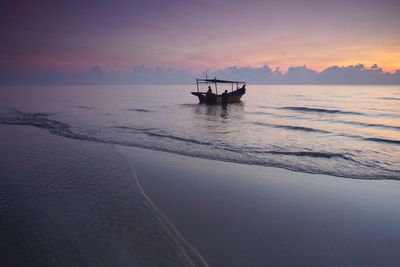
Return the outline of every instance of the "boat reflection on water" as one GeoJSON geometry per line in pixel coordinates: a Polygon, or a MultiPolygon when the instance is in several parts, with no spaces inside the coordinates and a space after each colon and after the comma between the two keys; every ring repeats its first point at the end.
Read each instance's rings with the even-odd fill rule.
{"type": "Polygon", "coordinates": [[[222,141],[227,135],[232,136],[238,134],[242,134],[242,127],[239,126],[243,124],[245,111],[245,103],[241,102],[236,103],[231,103],[226,106],[218,105],[200,105],[202,104],[193,105],[191,109],[192,113],[192,126],[196,131],[198,133],[203,136],[213,136],[216,138],[212,140],[216,142],[222,141]],[[221,134],[225,137],[221,139],[221,134]]]}
{"type": "MultiPolygon", "coordinates": [[[[215,121],[218,120],[218,117],[226,119],[230,119],[235,118],[239,119],[243,117],[245,104],[244,102],[237,102],[235,103],[231,103],[225,106],[223,105],[193,105],[192,111],[195,115],[199,115],[204,116],[204,119],[209,120],[215,121]]],[[[196,118],[199,119],[199,117],[196,118]]]]}

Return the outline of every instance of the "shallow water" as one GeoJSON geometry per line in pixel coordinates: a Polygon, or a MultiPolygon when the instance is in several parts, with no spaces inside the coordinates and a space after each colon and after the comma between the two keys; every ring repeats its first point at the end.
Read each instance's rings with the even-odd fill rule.
{"type": "Polygon", "coordinates": [[[226,109],[219,106],[206,106],[197,104],[197,99],[189,93],[194,85],[163,86],[142,86],[3,86],[0,90],[0,123],[33,125],[47,129],[53,133],[73,138],[168,151],[184,155],[266,166],[271,166],[311,173],[320,173],[353,178],[380,179],[400,179],[400,86],[315,86],[249,85],[242,103],[229,105],[226,109]]]}
{"type": "Polygon", "coordinates": [[[31,127],[1,126],[2,135],[0,169],[1,184],[0,195],[0,266],[207,266],[198,253],[179,233],[172,224],[144,193],[129,161],[111,145],[78,141],[59,137],[31,127]]]}

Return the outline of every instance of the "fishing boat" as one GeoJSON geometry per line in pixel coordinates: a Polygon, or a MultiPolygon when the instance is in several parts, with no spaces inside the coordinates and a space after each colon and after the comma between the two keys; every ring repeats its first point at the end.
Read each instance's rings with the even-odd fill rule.
{"type": "Polygon", "coordinates": [[[236,81],[222,80],[214,78],[215,79],[200,79],[196,78],[197,92],[192,92],[190,93],[198,97],[200,104],[214,105],[217,104],[223,104],[224,100],[224,94],[218,94],[218,84],[231,84],[230,92],[227,92],[227,95],[225,97],[225,101],[228,103],[241,102],[241,97],[245,94],[246,90],[246,82],[236,81]],[[200,85],[207,85],[209,90],[206,92],[200,90],[200,85]],[[211,87],[212,86],[214,87],[215,93],[211,87]]]}

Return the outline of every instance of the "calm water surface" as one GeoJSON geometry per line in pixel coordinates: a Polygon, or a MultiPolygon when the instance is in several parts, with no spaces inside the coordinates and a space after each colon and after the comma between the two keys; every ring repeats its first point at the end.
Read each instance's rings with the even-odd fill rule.
{"type": "Polygon", "coordinates": [[[199,105],[196,98],[189,93],[196,87],[192,85],[145,86],[0,86],[0,124],[26,124],[46,128],[52,133],[73,138],[167,151],[192,156],[249,164],[278,167],[303,172],[328,174],[353,178],[382,179],[400,179],[400,86],[310,86],[250,85],[242,103],[229,105],[228,107],[199,105]]]}

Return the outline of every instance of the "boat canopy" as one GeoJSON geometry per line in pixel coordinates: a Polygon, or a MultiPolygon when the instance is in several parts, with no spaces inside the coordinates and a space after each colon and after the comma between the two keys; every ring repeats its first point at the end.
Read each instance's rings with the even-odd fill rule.
{"type": "Polygon", "coordinates": [[[240,84],[244,88],[246,84],[246,82],[240,81],[235,81],[216,79],[217,78],[211,79],[207,79],[209,78],[204,79],[200,79],[196,78],[197,90],[199,92],[200,92],[199,88],[199,84],[214,84],[215,88],[216,94],[218,94],[217,84],[231,84],[231,90],[233,93],[234,89],[234,84],[236,84],[236,90],[238,90],[240,84]]]}
{"type": "Polygon", "coordinates": [[[240,81],[221,80],[219,79],[213,78],[215,79],[197,79],[196,77],[196,82],[199,83],[223,83],[240,84],[246,84],[246,82],[240,81]]]}
{"type": "Polygon", "coordinates": [[[218,83],[231,84],[232,86],[232,93],[234,89],[232,85],[236,84],[236,90],[239,89],[239,85],[241,85],[244,87],[246,84],[246,82],[235,81],[221,80],[220,80],[216,78],[212,79],[197,79],[196,77],[197,92],[200,92],[199,85],[200,84],[207,84],[211,83],[214,84],[216,94],[218,94],[218,90],[217,85],[218,83]]]}

